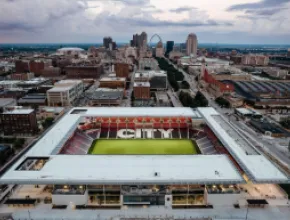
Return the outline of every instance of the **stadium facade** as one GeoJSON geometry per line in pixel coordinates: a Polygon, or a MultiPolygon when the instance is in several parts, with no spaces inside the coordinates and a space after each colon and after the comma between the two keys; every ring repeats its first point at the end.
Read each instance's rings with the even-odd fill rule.
{"type": "Polygon", "coordinates": [[[55,206],[73,206],[76,210],[96,207],[103,208],[120,208],[126,206],[152,206],[157,205],[169,208],[181,208],[217,206],[230,206],[237,204],[241,206],[273,204],[287,205],[288,197],[277,184],[290,182],[287,175],[266,158],[263,154],[247,141],[240,132],[231,126],[226,119],[212,108],[199,108],[194,110],[189,108],[74,108],[69,112],[35,143],[27,152],[0,177],[0,184],[14,185],[17,189],[4,202],[7,206],[30,205],[37,207],[38,202],[43,202],[55,206]]]}

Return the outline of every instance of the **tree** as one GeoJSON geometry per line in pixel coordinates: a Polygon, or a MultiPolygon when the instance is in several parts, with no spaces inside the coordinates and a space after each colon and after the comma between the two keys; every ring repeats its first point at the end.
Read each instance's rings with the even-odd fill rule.
{"type": "Polygon", "coordinates": [[[23,146],[25,142],[25,140],[21,138],[20,139],[16,139],[13,144],[13,148],[14,150],[21,149],[23,146]]]}
{"type": "Polygon", "coordinates": [[[217,97],[219,98],[216,98],[215,102],[222,107],[229,108],[230,108],[230,102],[222,97],[217,97]]]}
{"type": "Polygon", "coordinates": [[[245,102],[247,105],[254,106],[255,105],[255,101],[248,99],[246,99],[245,102]]]}
{"type": "Polygon", "coordinates": [[[54,118],[50,117],[49,117],[45,119],[42,123],[43,128],[45,128],[45,129],[49,127],[53,124],[54,118]]]}
{"type": "Polygon", "coordinates": [[[183,89],[190,89],[190,84],[186,81],[182,81],[182,83],[181,84],[183,89]]]}

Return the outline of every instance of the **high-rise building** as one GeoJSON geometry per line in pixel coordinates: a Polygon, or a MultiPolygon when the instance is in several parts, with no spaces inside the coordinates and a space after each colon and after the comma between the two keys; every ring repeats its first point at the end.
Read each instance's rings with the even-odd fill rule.
{"type": "Polygon", "coordinates": [[[173,51],[174,43],[174,41],[167,41],[166,47],[166,51],[165,55],[168,56],[171,51],[173,51]]]}
{"type": "Polygon", "coordinates": [[[142,32],[140,36],[140,48],[145,49],[147,49],[147,41],[148,41],[147,37],[147,33],[146,32],[142,32]]]}
{"type": "Polygon", "coordinates": [[[288,50],[287,57],[290,58],[290,47],[288,50]]]}
{"type": "Polygon", "coordinates": [[[108,49],[109,49],[110,45],[111,43],[112,45],[113,41],[111,37],[104,37],[103,42],[103,46],[108,49]]]}
{"type": "Polygon", "coordinates": [[[192,56],[196,57],[197,55],[197,50],[198,42],[196,34],[192,33],[190,35],[189,33],[186,43],[186,52],[188,56],[192,56]]]}
{"type": "Polygon", "coordinates": [[[133,47],[137,47],[137,48],[146,50],[147,48],[148,37],[146,32],[142,32],[140,35],[138,34],[133,35],[133,40],[130,41],[131,46],[133,47]]]}
{"type": "Polygon", "coordinates": [[[164,50],[163,45],[161,41],[159,41],[156,47],[156,57],[163,57],[164,55],[164,50]]]}

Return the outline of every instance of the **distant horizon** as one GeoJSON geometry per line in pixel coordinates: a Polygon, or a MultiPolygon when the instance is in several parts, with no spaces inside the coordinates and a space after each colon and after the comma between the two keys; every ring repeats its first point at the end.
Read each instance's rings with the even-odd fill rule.
{"type": "Polygon", "coordinates": [[[80,42],[102,42],[104,36],[111,36],[115,42],[128,42],[133,38],[133,34],[147,33],[148,39],[158,34],[164,42],[171,40],[178,42],[185,42],[190,33],[195,33],[202,44],[259,45],[290,45],[290,0],[237,0],[233,1],[221,0],[216,4],[209,0],[200,1],[194,0],[183,0],[166,2],[162,0],[58,0],[6,0],[1,2],[0,17],[0,40],[1,44],[22,44],[27,43],[48,44],[44,42],[55,44],[80,44],[80,42]]]}
{"type": "MultiPolygon", "coordinates": [[[[103,44],[103,42],[88,42],[90,43],[78,42],[69,43],[67,42],[49,43],[41,42],[43,43],[20,43],[22,42],[14,43],[1,43],[0,41],[0,45],[59,45],[63,44],[68,45],[84,45],[103,44]]],[[[259,45],[263,46],[267,45],[274,46],[290,46],[290,43],[280,43],[282,44],[274,43],[235,43],[217,43],[219,42],[213,43],[209,43],[205,42],[201,43],[200,42],[197,44],[202,45],[252,45],[259,46],[259,45]]],[[[122,42],[115,42],[118,44],[128,44],[130,43],[122,42]]],[[[181,44],[186,42],[174,42],[174,44],[181,44]]],[[[166,44],[167,41],[164,41],[163,44],[166,44]]],[[[155,44],[154,42],[153,44],[155,44]]]]}

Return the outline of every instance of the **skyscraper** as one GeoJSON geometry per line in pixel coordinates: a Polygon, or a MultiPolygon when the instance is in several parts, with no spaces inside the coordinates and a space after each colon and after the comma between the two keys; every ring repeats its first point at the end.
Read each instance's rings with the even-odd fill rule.
{"type": "Polygon", "coordinates": [[[147,49],[147,42],[148,40],[146,32],[142,32],[141,35],[137,34],[133,35],[133,40],[130,41],[132,47],[136,47],[140,49],[147,49]]]}
{"type": "Polygon", "coordinates": [[[166,51],[165,55],[168,56],[171,51],[173,51],[174,43],[174,41],[167,41],[166,47],[166,51]]]}
{"type": "Polygon", "coordinates": [[[111,37],[104,37],[103,40],[103,46],[107,49],[111,46],[109,45],[113,43],[113,41],[111,37]]]}
{"type": "Polygon", "coordinates": [[[142,32],[140,36],[140,48],[145,49],[147,49],[147,39],[148,41],[147,37],[147,33],[146,32],[142,32]]]}
{"type": "Polygon", "coordinates": [[[164,55],[164,50],[163,45],[161,41],[159,41],[156,47],[156,57],[163,57],[164,55]]]}
{"type": "Polygon", "coordinates": [[[287,57],[290,58],[290,47],[288,50],[287,57]]]}
{"type": "Polygon", "coordinates": [[[186,43],[186,52],[188,56],[192,56],[196,57],[197,55],[197,50],[198,42],[196,34],[192,33],[190,35],[189,33],[186,43]]]}

